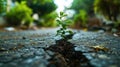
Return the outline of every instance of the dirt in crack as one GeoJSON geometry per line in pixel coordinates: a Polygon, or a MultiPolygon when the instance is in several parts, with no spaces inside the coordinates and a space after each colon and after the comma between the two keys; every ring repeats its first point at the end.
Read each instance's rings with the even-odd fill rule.
{"type": "Polygon", "coordinates": [[[51,47],[47,48],[47,50],[51,50],[51,51],[55,52],[55,55],[50,59],[49,60],[50,63],[49,63],[48,67],[93,67],[89,62],[89,60],[84,56],[82,52],[78,51],[75,51],[74,48],[75,47],[74,44],[71,43],[63,40],[58,40],[60,41],[57,41],[55,45],[49,46],[51,47]]]}

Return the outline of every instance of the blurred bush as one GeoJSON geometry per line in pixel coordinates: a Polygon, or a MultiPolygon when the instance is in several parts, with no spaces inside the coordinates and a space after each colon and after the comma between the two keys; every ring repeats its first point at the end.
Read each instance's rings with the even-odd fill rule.
{"type": "Polygon", "coordinates": [[[6,0],[0,0],[0,15],[1,15],[6,12],[6,2],[7,4],[6,0]]]}
{"type": "Polygon", "coordinates": [[[95,6],[94,9],[96,13],[99,13],[105,16],[105,18],[113,21],[117,21],[118,19],[117,18],[120,14],[120,1],[118,0],[95,0],[94,5],[95,6]]]}
{"type": "Polygon", "coordinates": [[[72,6],[70,8],[74,10],[75,10],[76,14],[80,13],[79,12],[79,10],[85,10],[86,11],[88,15],[94,15],[94,8],[93,10],[94,5],[93,7],[94,0],[73,0],[72,6]]]}
{"type": "Polygon", "coordinates": [[[30,2],[28,2],[28,6],[33,10],[33,13],[37,13],[40,17],[50,13],[56,10],[57,7],[53,1],[54,0],[33,0],[30,2]]]}
{"type": "Polygon", "coordinates": [[[10,8],[10,9],[6,14],[5,8],[6,10],[5,6],[6,8],[8,4],[6,3],[9,1],[5,0],[1,0],[0,3],[0,15],[3,11],[5,14],[5,18],[7,22],[7,25],[12,26],[19,26],[23,25],[28,27],[32,25],[30,24],[33,24],[33,22],[39,26],[52,27],[56,26],[55,20],[57,16],[57,13],[55,11],[57,7],[55,3],[54,4],[54,0],[11,0],[11,2],[9,6],[10,8]],[[32,18],[32,17],[35,13],[36,14],[39,16],[38,19],[38,20],[32,18]]]}
{"type": "Polygon", "coordinates": [[[95,13],[105,17],[102,19],[104,20],[108,20],[106,21],[102,21],[106,24],[104,25],[108,27],[109,25],[110,30],[114,29],[118,29],[119,31],[120,25],[120,19],[119,21],[120,15],[120,1],[118,0],[95,0],[94,3],[94,7],[95,5],[94,9],[95,13]],[[109,23],[110,22],[112,23],[109,23]]]}
{"type": "Polygon", "coordinates": [[[38,20],[36,24],[39,26],[51,27],[55,27],[57,25],[56,22],[57,13],[55,12],[51,12],[53,13],[50,13],[46,15],[41,17],[42,18],[38,20]]]}
{"type": "Polygon", "coordinates": [[[6,18],[6,20],[8,24],[8,25],[17,26],[21,25],[30,26],[32,24],[33,20],[32,16],[31,18],[32,10],[25,4],[27,3],[23,1],[20,3],[16,2],[14,7],[12,8],[11,9],[8,13],[7,11],[6,18]]]}
{"type": "Polygon", "coordinates": [[[74,26],[78,28],[83,27],[87,27],[87,23],[88,17],[87,12],[84,10],[80,10],[78,15],[77,13],[74,17],[74,26]]]}
{"type": "Polygon", "coordinates": [[[57,16],[56,12],[55,11],[57,7],[55,3],[54,4],[54,0],[33,0],[31,1],[27,0],[30,2],[27,3],[29,7],[33,10],[33,14],[38,14],[39,18],[40,19],[35,21],[35,24],[36,22],[37,26],[41,26],[42,27],[43,26],[48,27],[52,27],[56,26],[55,20],[57,16]]]}

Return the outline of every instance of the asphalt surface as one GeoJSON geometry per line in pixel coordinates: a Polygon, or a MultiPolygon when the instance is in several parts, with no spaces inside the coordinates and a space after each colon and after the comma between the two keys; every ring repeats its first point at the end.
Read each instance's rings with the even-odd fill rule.
{"type": "MultiPolygon", "coordinates": [[[[48,47],[51,45],[55,44],[55,37],[56,29],[43,29],[41,30],[31,30],[25,31],[7,32],[0,32],[0,67],[49,67],[49,61],[48,61],[54,54],[54,52],[47,50],[47,51],[43,49],[48,47]]],[[[70,41],[71,43],[75,44],[76,47],[75,48],[76,51],[81,51],[85,55],[88,60],[90,60],[90,64],[94,66],[95,67],[120,67],[120,63],[119,65],[120,59],[120,37],[116,37],[111,34],[103,32],[87,32],[76,30],[76,33],[70,41]]]]}

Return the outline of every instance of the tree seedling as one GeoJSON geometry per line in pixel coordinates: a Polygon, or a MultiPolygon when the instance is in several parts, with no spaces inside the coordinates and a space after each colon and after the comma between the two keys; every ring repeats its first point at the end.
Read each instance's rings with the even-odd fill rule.
{"type": "Polygon", "coordinates": [[[67,14],[63,13],[65,12],[60,12],[60,13],[57,20],[58,24],[60,27],[59,31],[58,29],[57,32],[56,36],[60,36],[62,40],[67,41],[67,40],[72,38],[73,34],[74,34],[71,30],[67,29],[71,22],[70,20],[66,19],[67,14]]]}

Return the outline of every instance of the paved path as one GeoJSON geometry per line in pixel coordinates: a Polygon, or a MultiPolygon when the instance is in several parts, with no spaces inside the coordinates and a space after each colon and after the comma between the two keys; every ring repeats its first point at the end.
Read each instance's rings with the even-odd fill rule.
{"type": "Polygon", "coordinates": [[[119,65],[120,61],[120,37],[115,37],[111,34],[103,33],[95,32],[97,33],[93,32],[85,32],[81,31],[77,33],[73,38],[72,43],[76,44],[77,48],[76,46],[76,50],[81,51],[83,51],[86,56],[90,61],[90,63],[94,65],[96,67],[120,67],[120,63],[119,65]],[[92,48],[94,46],[98,46],[102,48],[92,48]],[[93,53],[92,51],[93,49],[93,53]],[[96,53],[95,51],[96,49],[96,53]]]}
{"type": "MultiPolygon", "coordinates": [[[[54,54],[55,53],[48,50],[46,52],[43,48],[49,47],[51,45],[55,44],[55,39],[54,41],[55,34],[55,30],[57,29],[50,29],[46,30],[46,29],[44,30],[32,31],[28,31],[10,32],[0,32],[0,67],[50,67],[49,64],[49,60],[54,54]]],[[[86,57],[86,58],[90,60],[90,64],[96,67],[120,67],[120,63],[119,65],[120,59],[120,37],[114,37],[113,35],[105,33],[97,32],[90,32],[76,31],[78,32],[74,35],[72,40],[69,41],[73,43],[76,45],[75,50],[83,52],[83,53],[86,57]],[[99,46],[99,48],[95,48],[95,46],[99,46]]]]}

